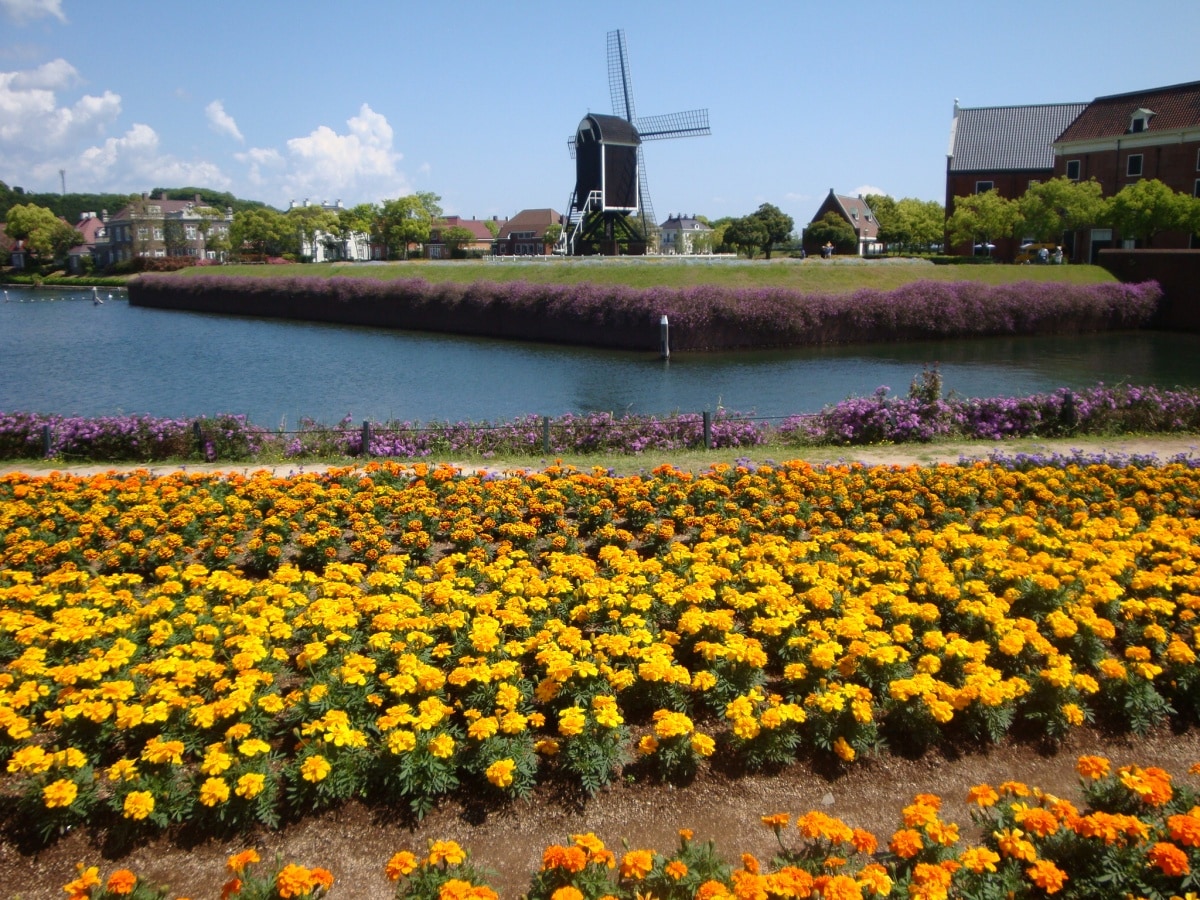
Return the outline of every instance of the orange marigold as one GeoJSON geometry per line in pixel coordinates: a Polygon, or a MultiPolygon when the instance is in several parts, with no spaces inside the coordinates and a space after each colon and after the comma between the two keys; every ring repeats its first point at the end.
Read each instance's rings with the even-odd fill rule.
{"type": "Polygon", "coordinates": [[[676,881],[680,881],[688,874],[688,866],[680,860],[673,860],[664,867],[664,872],[671,878],[676,881]]]}
{"type": "Polygon", "coordinates": [[[1157,842],[1148,853],[1149,863],[1168,876],[1177,877],[1189,874],[1190,866],[1186,853],[1174,845],[1166,842],[1157,842]]]}
{"type": "Polygon", "coordinates": [[[552,893],[551,900],[584,900],[584,896],[582,892],[573,886],[568,885],[559,888],[552,893]]]}
{"type": "Polygon", "coordinates": [[[653,868],[653,852],[646,850],[633,850],[624,854],[620,867],[620,877],[629,879],[638,880],[645,878],[653,868]]]}
{"type": "Polygon", "coordinates": [[[417,863],[415,855],[409,851],[397,851],[385,866],[385,873],[389,880],[396,881],[410,874],[416,869],[417,863]]]}
{"type": "Polygon", "coordinates": [[[1110,768],[1110,764],[1107,758],[1091,755],[1085,755],[1078,758],[1076,767],[1077,771],[1082,777],[1097,780],[1108,775],[1110,768]]]}
{"type": "Polygon", "coordinates": [[[1068,879],[1066,873],[1048,860],[1036,860],[1026,873],[1032,882],[1048,894],[1053,894],[1060,890],[1068,879]]]}
{"type": "Polygon", "coordinates": [[[282,900],[301,897],[311,892],[315,886],[312,874],[306,867],[295,864],[287,864],[279,872],[276,877],[275,884],[276,890],[282,900]]]}
{"type": "Polygon", "coordinates": [[[259,855],[255,849],[248,849],[229,857],[227,861],[227,867],[230,872],[238,875],[242,874],[246,866],[252,864],[256,864],[261,861],[259,855]]]}
{"type": "Polygon", "coordinates": [[[823,887],[821,895],[826,900],[862,900],[862,889],[858,882],[846,875],[834,875],[827,880],[823,887]]]}
{"type": "Polygon", "coordinates": [[[1191,813],[1174,815],[1167,818],[1167,824],[1171,838],[1178,843],[1188,847],[1200,847],[1200,816],[1191,813]]]}
{"type": "Polygon", "coordinates": [[[903,859],[909,859],[917,855],[923,848],[923,841],[920,833],[913,829],[901,829],[894,833],[889,844],[891,851],[903,859]]]}
{"type": "Polygon", "coordinates": [[[106,889],[109,893],[123,895],[132,893],[137,883],[137,877],[133,872],[127,869],[120,869],[113,872],[110,876],[106,885],[106,889]]]}

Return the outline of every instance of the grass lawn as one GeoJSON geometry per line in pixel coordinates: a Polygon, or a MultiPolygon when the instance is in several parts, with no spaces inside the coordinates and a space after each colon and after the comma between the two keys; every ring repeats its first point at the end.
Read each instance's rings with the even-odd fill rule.
{"type": "Polygon", "coordinates": [[[385,263],[335,263],[272,265],[233,265],[216,268],[203,267],[181,271],[180,278],[215,274],[271,278],[288,277],[421,278],[429,281],[569,283],[587,282],[635,287],[686,287],[700,285],[718,285],[731,288],[774,287],[816,292],[848,292],[866,288],[889,290],[917,280],[976,281],[987,284],[1005,284],[1022,281],[1091,284],[1117,281],[1108,271],[1097,266],[970,265],[936,266],[923,261],[836,259],[832,261],[784,259],[747,261],[727,259],[566,259],[552,257],[518,261],[416,261],[385,263]]]}

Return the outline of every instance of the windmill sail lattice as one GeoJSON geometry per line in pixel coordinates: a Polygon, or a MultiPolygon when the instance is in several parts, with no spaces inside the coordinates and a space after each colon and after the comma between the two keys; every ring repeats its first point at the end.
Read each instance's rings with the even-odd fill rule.
{"type": "Polygon", "coordinates": [[[613,113],[611,117],[589,115],[581,122],[576,134],[568,142],[571,157],[577,161],[576,188],[568,204],[569,217],[557,250],[564,253],[615,253],[620,242],[625,239],[627,251],[637,245],[643,250],[656,242],[659,231],[650,196],[642,144],[646,141],[711,134],[707,109],[701,109],[640,118],[636,115],[628,52],[623,29],[607,34],[608,77],[613,113]],[[636,164],[637,197],[632,209],[624,193],[620,202],[609,203],[607,173],[617,171],[616,181],[623,184],[630,164],[636,164]],[[632,134],[612,125],[611,119],[618,119],[629,125],[632,134]],[[581,142],[600,145],[580,156],[581,142]],[[605,146],[605,134],[609,135],[610,149],[605,146]]]}

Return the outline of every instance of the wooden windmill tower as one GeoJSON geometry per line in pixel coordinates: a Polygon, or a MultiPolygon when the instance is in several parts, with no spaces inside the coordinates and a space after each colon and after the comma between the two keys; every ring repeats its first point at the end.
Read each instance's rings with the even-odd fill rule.
{"type": "Polygon", "coordinates": [[[581,121],[575,134],[568,141],[571,157],[576,160],[576,184],[567,208],[570,212],[556,251],[570,255],[592,255],[643,254],[654,241],[658,230],[649,192],[642,146],[645,141],[710,134],[707,108],[640,118],[636,116],[624,30],[608,32],[608,73],[613,115],[587,114],[581,121]]]}

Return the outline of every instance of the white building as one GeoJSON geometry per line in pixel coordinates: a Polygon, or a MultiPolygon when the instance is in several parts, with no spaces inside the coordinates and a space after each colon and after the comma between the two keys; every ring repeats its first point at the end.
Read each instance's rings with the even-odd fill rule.
{"type": "Polygon", "coordinates": [[[661,252],[666,255],[692,255],[698,253],[710,254],[712,250],[711,234],[712,229],[694,217],[681,214],[673,214],[660,226],[661,238],[661,252]]]}

